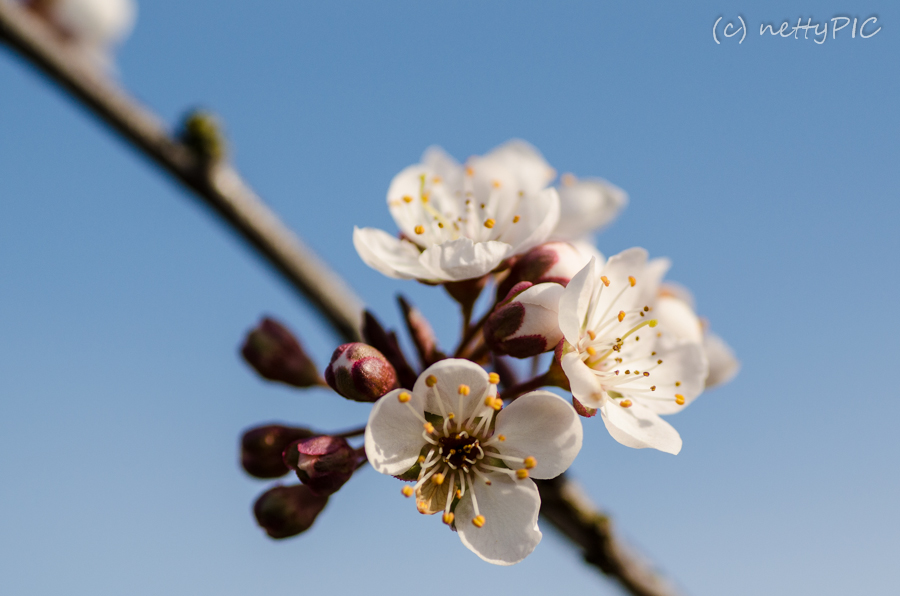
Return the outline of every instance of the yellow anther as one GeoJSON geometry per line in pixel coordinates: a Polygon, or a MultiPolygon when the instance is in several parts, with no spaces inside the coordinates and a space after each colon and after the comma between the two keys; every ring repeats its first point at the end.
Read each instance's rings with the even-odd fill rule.
{"type": "Polygon", "coordinates": [[[680,387],[681,386],[681,382],[680,381],[676,381],[675,385],[676,387],[680,387]]]}
{"type": "Polygon", "coordinates": [[[462,493],[460,489],[457,489],[455,493],[456,498],[460,498],[462,497],[462,493]]]}
{"type": "Polygon", "coordinates": [[[594,331],[590,330],[587,333],[592,341],[596,339],[596,334],[594,331]]]}
{"type": "Polygon", "coordinates": [[[402,392],[398,395],[398,399],[400,403],[405,403],[409,402],[411,398],[411,394],[407,392],[402,392]]]}
{"type": "Polygon", "coordinates": [[[441,222],[439,222],[438,225],[439,228],[442,229],[444,228],[444,224],[441,222]]]}
{"type": "Polygon", "coordinates": [[[484,401],[484,405],[488,407],[493,407],[494,399],[494,398],[490,395],[486,397],[484,401]]]}
{"type": "Polygon", "coordinates": [[[656,319],[651,319],[648,323],[649,327],[653,328],[657,326],[658,322],[656,319]]]}
{"type": "Polygon", "coordinates": [[[524,190],[519,190],[518,192],[518,196],[523,198],[525,193],[524,190]]]}
{"type": "Polygon", "coordinates": [[[618,404],[623,408],[627,408],[632,406],[632,404],[631,400],[625,399],[618,404]]]}
{"type": "Polygon", "coordinates": [[[684,405],[685,404],[685,400],[684,396],[680,394],[676,394],[675,397],[676,404],[680,405],[684,405]]]}
{"type": "Polygon", "coordinates": [[[663,361],[664,360],[660,359],[657,361],[658,365],[663,363],[663,361]]]}
{"type": "Polygon", "coordinates": [[[418,461],[420,464],[425,462],[426,459],[424,455],[420,455],[418,458],[418,461]]]}
{"type": "Polygon", "coordinates": [[[414,200],[413,199],[411,196],[405,195],[407,196],[403,196],[402,199],[405,203],[410,203],[414,200]]]}
{"type": "Polygon", "coordinates": [[[433,481],[436,485],[440,485],[444,483],[445,477],[442,473],[438,473],[433,476],[433,481]]]}
{"type": "Polygon", "coordinates": [[[454,519],[454,513],[450,512],[445,512],[442,516],[442,520],[446,525],[450,525],[453,523],[454,519]]]}
{"type": "Polygon", "coordinates": [[[460,384],[458,389],[458,393],[464,396],[465,396],[469,395],[470,391],[470,387],[468,385],[464,384],[460,384]]]}
{"type": "Polygon", "coordinates": [[[432,181],[434,184],[438,184],[442,182],[442,180],[440,176],[437,176],[433,177],[432,181]]]}
{"type": "Polygon", "coordinates": [[[414,492],[411,486],[404,486],[401,491],[402,495],[407,498],[412,496],[414,492]]]}
{"type": "Polygon", "coordinates": [[[501,410],[503,406],[503,400],[499,398],[495,398],[492,405],[493,409],[497,411],[501,410]]]}
{"type": "Polygon", "coordinates": [[[472,167],[468,166],[470,167],[466,167],[466,173],[468,176],[472,176],[474,175],[474,171],[472,167]]]}
{"type": "Polygon", "coordinates": [[[529,477],[529,474],[527,469],[523,468],[516,471],[516,477],[519,479],[525,479],[529,477]]]}
{"type": "Polygon", "coordinates": [[[418,235],[420,235],[424,233],[424,227],[421,225],[419,225],[414,228],[414,232],[418,235]]]}
{"type": "Polygon", "coordinates": [[[428,422],[427,422],[423,424],[425,431],[430,434],[434,433],[435,429],[432,423],[428,422]]]}
{"type": "Polygon", "coordinates": [[[524,463],[524,467],[529,470],[534,468],[535,467],[537,463],[535,458],[530,456],[525,458],[524,463]]]}
{"type": "Polygon", "coordinates": [[[629,276],[628,279],[631,287],[633,287],[636,285],[636,281],[635,277],[631,276],[629,276]]]}
{"type": "Polygon", "coordinates": [[[426,386],[430,388],[435,386],[437,382],[437,378],[433,375],[429,375],[426,379],[426,386]]]}
{"type": "Polygon", "coordinates": [[[453,412],[449,412],[447,416],[448,420],[450,420],[454,419],[455,416],[453,412]]]}
{"type": "Polygon", "coordinates": [[[493,218],[489,218],[484,222],[484,226],[489,229],[491,229],[495,226],[496,222],[493,218]]]}
{"type": "Polygon", "coordinates": [[[644,306],[643,309],[644,312],[649,312],[651,310],[649,306],[644,306]]]}
{"type": "Polygon", "coordinates": [[[521,216],[518,215],[514,216],[512,221],[514,224],[519,222],[520,221],[520,217],[521,216]]]}
{"type": "Polygon", "coordinates": [[[651,391],[655,391],[656,390],[656,386],[655,385],[650,387],[651,391]]]}
{"type": "Polygon", "coordinates": [[[607,276],[601,276],[601,281],[602,281],[604,285],[608,287],[610,285],[610,281],[607,276]]]}
{"type": "Polygon", "coordinates": [[[493,180],[492,183],[493,188],[498,189],[501,187],[501,182],[498,180],[493,180]]]}
{"type": "Polygon", "coordinates": [[[483,515],[477,515],[472,521],[473,525],[474,525],[479,528],[483,527],[485,523],[485,519],[483,515]]]}
{"type": "Polygon", "coordinates": [[[428,203],[429,201],[430,196],[428,193],[424,193],[421,195],[421,199],[423,203],[428,203]]]}
{"type": "Polygon", "coordinates": [[[569,173],[564,173],[561,178],[561,181],[564,186],[571,186],[575,184],[577,180],[573,174],[569,173]]]}
{"type": "Polygon", "coordinates": [[[643,376],[648,377],[649,377],[650,373],[649,372],[645,372],[644,371],[643,376]]]}
{"type": "Polygon", "coordinates": [[[489,373],[489,383],[492,384],[497,384],[500,382],[500,378],[498,374],[494,372],[490,372],[492,373],[489,373]]]}
{"type": "Polygon", "coordinates": [[[506,439],[505,435],[500,434],[499,436],[498,434],[498,440],[502,442],[506,440],[506,439]]]}
{"type": "Polygon", "coordinates": [[[428,514],[428,510],[427,503],[424,501],[417,501],[417,509],[420,513],[424,514],[428,514]]]}
{"type": "Polygon", "coordinates": [[[597,351],[594,347],[590,346],[589,345],[586,349],[586,352],[591,356],[595,356],[597,352],[597,351]]]}
{"type": "Polygon", "coordinates": [[[623,311],[620,311],[618,315],[618,319],[621,323],[624,319],[626,315],[627,314],[623,311]]]}

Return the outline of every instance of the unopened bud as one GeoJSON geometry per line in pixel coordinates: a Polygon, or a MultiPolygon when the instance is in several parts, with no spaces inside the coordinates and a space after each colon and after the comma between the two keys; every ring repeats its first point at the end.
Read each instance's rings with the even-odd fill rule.
{"type": "Polygon", "coordinates": [[[217,162],[223,160],[227,155],[227,144],[219,122],[215,115],[205,110],[195,109],[185,115],[178,133],[179,140],[192,150],[197,157],[206,162],[217,162]]]}
{"type": "Polygon", "coordinates": [[[498,287],[498,297],[507,295],[510,290],[517,284],[526,281],[535,284],[554,282],[564,286],[588,263],[592,255],[583,253],[569,242],[549,242],[531,249],[519,258],[511,269],[509,274],[498,287]]]}
{"type": "Polygon", "coordinates": [[[297,387],[308,387],[321,384],[321,379],[314,363],[307,355],[298,341],[288,329],[273,319],[264,318],[259,325],[248,334],[241,351],[243,358],[265,379],[282,382],[297,387]]]}
{"type": "Polygon", "coordinates": [[[373,402],[399,386],[395,369],[380,351],[366,344],[357,342],[342,345],[336,349],[325,372],[325,379],[329,386],[345,398],[361,402],[373,402]]]}
{"type": "Polygon", "coordinates": [[[318,436],[293,442],[284,452],[284,463],[296,472],[299,479],[316,494],[327,496],[337,491],[349,480],[361,461],[360,455],[342,437],[326,436],[318,436]]]}
{"type": "Polygon", "coordinates": [[[324,509],[329,497],[314,494],[309,488],[303,485],[293,485],[291,486],[277,486],[263,493],[257,500],[254,506],[254,514],[258,523],[267,533],[271,538],[280,539],[297,535],[309,529],[318,515],[324,509]]]}
{"type": "Polygon", "coordinates": [[[564,290],[563,286],[555,283],[546,283],[533,285],[529,282],[523,282],[513,287],[505,301],[498,306],[486,321],[483,331],[486,343],[496,353],[510,355],[517,358],[525,358],[537,355],[555,348],[563,336],[558,323],[558,307],[560,298],[564,290]]]}
{"type": "Polygon", "coordinates": [[[313,436],[313,432],[308,429],[283,426],[273,424],[250,429],[244,433],[241,442],[241,462],[243,467],[250,475],[260,478],[276,478],[287,474],[290,470],[284,463],[282,455],[287,447],[295,441],[313,436]]]}

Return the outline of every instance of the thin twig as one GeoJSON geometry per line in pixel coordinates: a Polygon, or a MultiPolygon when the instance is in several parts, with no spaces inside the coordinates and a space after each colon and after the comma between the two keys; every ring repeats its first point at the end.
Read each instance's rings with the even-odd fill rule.
{"type": "Polygon", "coordinates": [[[209,165],[202,162],[183,144],[173,139],[159,118],[117,87],[62,41],[36,17],[10,2],[0,0],[0,39],[15,49],[146,155],[179,180],[222,217],[323,314],[342,337],[349,340],[358,340],[362,304],[350,288],[292,233],[227,164],[209,165]]]}
{"type": "MultiPolygon", "coordinates": [[[[0,41],[6,42],[136,147],[208,204],[324,315],[342,337],[353,340],[361,336],[361,303],[347,285],[292,234],[230,167],[205,165],[186,147],[171,137],[159,118],[85,64],[33,16],[6,0],[0,0],[0,41]]],[[[674,593],[646,564],[625,550],[612,532],[609,520],[595,509],[571,480],[564,476],[550,481],[538,481],[542,499],[541,515],[582,550],[585,560],[616,580],[634,596],[670,596],[674,593]]]]}

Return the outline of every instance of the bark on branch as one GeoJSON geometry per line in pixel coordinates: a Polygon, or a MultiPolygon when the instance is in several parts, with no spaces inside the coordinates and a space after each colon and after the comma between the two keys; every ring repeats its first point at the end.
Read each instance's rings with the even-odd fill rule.
{"type": "MultiPolygon", "coordinates": [[[[40,21],[17,5],[0,0],[0,42],[5,42],[107,124],[211,207],[326,317],[340,336],[348,340],[357,340],[361,335],[361,302],[344,282],[291,232],[227,164],[210,165],[201,160],[186,146],[172,137],[162,121],[72,52],[40,21]]],[[[541,515],[581,550],[585,560],[619,582],[627,591],[636,596],[672,596],[673,592],[646,563],[627,551],[615,537],[609,519],[597,511],[573,481],[563,476],[553,480],[538,482],[542,500],[541,515]]]]}

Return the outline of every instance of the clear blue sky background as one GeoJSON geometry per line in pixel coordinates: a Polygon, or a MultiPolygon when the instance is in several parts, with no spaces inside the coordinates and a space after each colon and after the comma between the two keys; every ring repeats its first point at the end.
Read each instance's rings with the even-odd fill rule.
{"type": "MultiPolygon", "coordinates": [[[[888,594],[899,590],[895,567],[900,545],[898,326],[896,318],[900,167],[900,11],[894,2],[713,2],[605,4],[582,2],[325,3],[144,0],[135,33],[118,54],[120,77],[127,88],[173,124],[189,106],[206,105],[222,116],[233,144],[236,164],[272,207],[343,275],[387,322],[398,323],[393,294],[402,290],[431,317],[446,345],[458,326],[454,306],[435,288],[385,279],[362,264],[349,242],[353,224],[394,229],[383,200],[390,178],[435,143],[462,159],[517,136],[535,144],[558,170],[605,177],[629,191],[632,204],[597,241],[607,255],[637,244],[675,261],[670,276],[694,290],[700,311],[736,350],[744,366],[738,378],[672,419],[686,443],[678,457],[618,446],[596,419],[585,421],[586,444],[573,470],[590,495],[610,511],[624,534],[692,595],[888,594]],[[825,41],[759,38],[759,23],[811,17],[820,22],[841,14],[878,17],[883,30],[870,40],[850,39],[848,29],[825,41]],[[741,14],[751,28],[744,43],[712,41],[712,22],[741,14]]],[[[528,560],[510,569],[484,565],[435,519],[419,516],[393,480],[366,469],[336,495],[309,534],[273,543],[255,526],[249,506],[267,484],[247,478],[237,464],[237,439],[246,426],[277,420],[338,429],[365,420],[369,409],[324,391],[295,392],[260,381],[238,360],[237,345],[264,312],[283,318],[323,365],[338,342],[312,312],[205,209],[5,49],[0,65],[0,593],[28,595],[397,593],[403,591],[545,594],[557,590],[617,594],[546,526],[544,541],[528,560]]]]}

